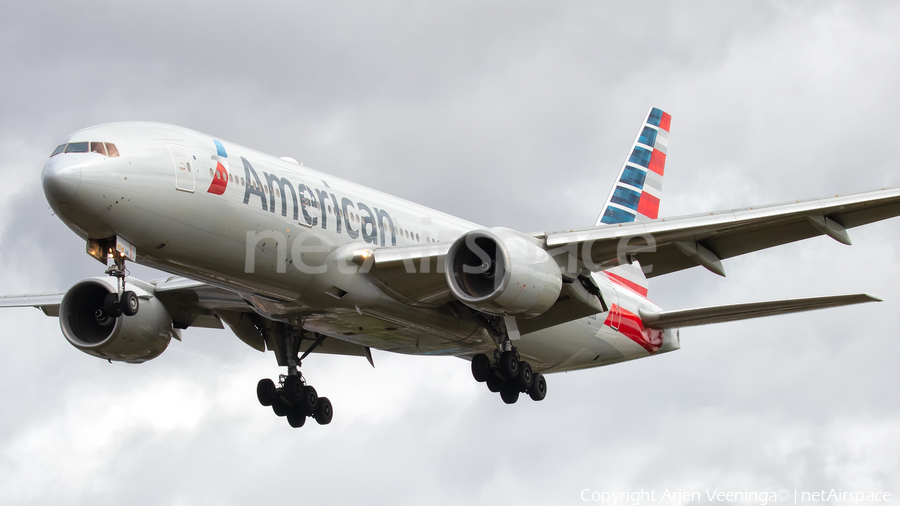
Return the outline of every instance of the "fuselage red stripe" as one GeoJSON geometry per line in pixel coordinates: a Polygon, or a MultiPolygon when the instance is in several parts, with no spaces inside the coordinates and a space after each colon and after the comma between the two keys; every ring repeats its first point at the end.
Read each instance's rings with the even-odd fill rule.
{"type": "Polygon", "coordinates": [[[609,272],[606,272],[606,274],[610,280],[616,283],[632,290],[644,297],[647,297],[648,293],[648,288],[642,286],[625,278],[609,272]]]}

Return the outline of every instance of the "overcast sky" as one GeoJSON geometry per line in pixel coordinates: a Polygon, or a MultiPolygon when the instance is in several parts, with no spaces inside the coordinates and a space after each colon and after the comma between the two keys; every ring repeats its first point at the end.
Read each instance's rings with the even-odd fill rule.
{"type": "MultiPolygon", "coordinates": [[[[649,107],[660,107],[673,115],[662,217],[900,186],[898,123],[900,116],[900,6],[892,2],[388,2],[5,2],[0,10],[0,263],[0,293],[63,291],[80,279],[103,274],[103,267],[84,253],[84,243],[51,214],[40,187],[40,169],[59,140],[79,128],[112,121],[149,120],[179,124],[304,164],[484,224],[532,232],[592,225],[649,107]]],[[[900,394],[897,389],[900,315],[899,219],[850,230],[854,247],[821,237],[725,261],[725,280],[698,268],[652,280],[650,298],[668,309],[779,298],[866,292],[884,298],[883,303],[681,330],[680,352],[603,368],[549,376],[547,400],[506,405],[471,378],[467,361],[374,353],[375,370],[359,357],[311,357],[303,372],[335,405],[334,423],[295,430],[255,401],[255,383],[280,372],[273,355],[255,352],[226,331],[189,330],[160,357],[143,365],[110,364],[77,351],[62,338],[57,321],[33,309],[6,309],[0,315],[0,504],[172,505],[313,504],[581,504],[581,491],[728,491],[829,490],[891,492],[900,501],[900,394]]],[[[146,268],[133,268],[145,280],[159,275],[146,268]]]]}

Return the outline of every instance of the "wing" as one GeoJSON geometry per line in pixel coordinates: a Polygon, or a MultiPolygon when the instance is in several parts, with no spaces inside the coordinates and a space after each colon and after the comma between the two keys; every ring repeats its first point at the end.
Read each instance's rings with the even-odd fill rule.
{"type": "MultiPolygon", "coordinates": [[[[648,278],[702,265],[715,273],[725,275],[721,260],[787,243],[818,236],[826,235],[846,244],[851,244],[847,229],[900,215],[900,187],[851,195],[672,218],[598,226],[582,229],[533,235],[544,240],[546,247],[571,274],[585,268],[597,272],[636,259],[641,263],[648,278]]],[[[452,244],[448,242],[416,246],[377,248],[365,248],[356,252],[353,261],[362,266],[361,272],[368,273],[387,294],[412,305],[437,306],[453,300],[444,276],[444,260],[452,244]]]]}
{"type": "Polygon", "coordinates": [[[548,249],[557,255],[571,255],[580,266],[595,271],[603,270],[627,260],[637,259],[644,268],[647,277],[654,277],[700,265],[724,277],[721,260],[787,243],[822,235],[827,235],[845,244],[851,244],[847,229],[900,215],[900,187],[851,195],[681,217],[594,227],[546,234],[544,238],[548,249]]]}
{"type": "MultiPolygon", "coordinates": [[[[251,296],[206,283],[176,276],[154,283],[154,295],[160,299],[173,318],[173,325],[177,328],[198,327],[223,328],[223,321],[239,339],[253,348],[263,352],[267,349],[275,350],[277,356],[283,348],[273,341],[278,338],[268,331],[272,324],[257,313],[246,300],[251,296]]],[[[311,338],[304,340],[299,347],[300,352],[335,354],[367,357],[371,362],[371,354],[365,347],[334,338],[311,333],[311,338]]]]}
{"type": "Polygon", "coordinates": [[[447,242],[424,245],[362,249],[355,252],[352,261],[360,266],[360,272],[369,275],[375,285],[388,295],[410,305],[422,307],[437,307],[454,300],[446,281],[444,270],[445,258],[452,244],[447,242]]]}
{"type": "MultiPolygon", "coordinates": [[[[163,305],[172,318],[173,328],[180,329],[195,327],[223,329],[225,322],[237,337],[253,348],[263,352],[267,349],[280,349],[267,337],[268,321],[253,310],[243,294],[206,283],[177,276],[164,279],[147,282],[128,277],[129,282],[153,294],[163,305]]],[[[371,362],[371,354],[365,347],[337,339],[311,333],[312,337],[305,340],[300,347],[300,352],[325,353],[367,357],[371,362]]],[[[47,316],[59,317],[61,303],[66,293],[49,293],[45,294],[0,296],[0,307],[35,307],[42,310],[47,316]]]]}
{"type": "Polygon", "coordinates": [[[0,296],[0,308],[5,307],[34,307],[43,311],[45,315],[57,317],[59,314],[59,306],[65,293],[49,293],[47,294],[19,295],[9,296],[0,296]]]}

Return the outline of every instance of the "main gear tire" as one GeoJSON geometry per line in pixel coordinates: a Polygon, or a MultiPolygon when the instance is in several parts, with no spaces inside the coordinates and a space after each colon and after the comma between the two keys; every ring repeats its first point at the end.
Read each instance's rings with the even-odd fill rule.
{"type": "Polygon", "coordinates": [[[327,425],[332,421],[333,415],[333,409],[330,400],[326,397],[319,397],[314,417],[317,423],[321,425],[327,425]]]}
{"type": "Polygon", "coordinates": [[[471,369],[473,376],[477,382],[485,382],[491,374],[490,359],[484,353],[479,353],[472,357],[471,369]]]}
{"type": "Polygon", "coordinates": [[[266,406],[272,406],[276,398],[276,387],[274,383],[271,379],[266,378],[259,381],[257,387],[257,396],[261,405],[266,406]]]}
{"type": "Polygon", "coordinates": [[[498,378],[492,374],[486,380],[486,384],[489,390],[495,393],[500,392],[504,384],[504,381],[498,378]]]}
{"type": "Polygon", "coordinates": [[[531,387],[533,383],[533,372],[529,363],[522,360],[519,364],[519,369],[516,381],[516,384],[521,392],[527,392],[531,387]]]}
{"type": "Polygon", "coordinates": [[[508,380],[515,381],[518,375],[519,364],[519,360],[515,352],[511,351],[507,351],[500,354],[499,362],[498,364],[500,373],[508,380]]]}
{"type": "Polygon", "coordinates": [[[302,403],[304,386],[299,376],[293,375],[294,376],[289,376],[284,379],[283,396],[291,405],[297,406],[302,403]]]}
{"type": "Polygon", "coordinates": [[[546,397],[547,391],[547,386],[546,381],[542,373],[534,373],[533,378],[533,382],[531,387],[528,391],[529,395],[533,400],[537,401],[541,401],[546,397]]]}
{"type": "Polygon", "coordinates": [[[300,428],[305,424],[307,416],[296,409],[293,409],[287,413],[287,419],[290,426],[294,428],[300,428]]]}
{"type": "Polygon", "coordinates": [[[515,385],[511,384],[507,384],[501,389],[500,393],[502,400],[507,404],[514,404],[518,400],[519,394],[519,390],[515,385]]]}
{"type": "Polygon", "coordinates": [[[284,403],[283,399],[277,399],[273,402],[272,407],[273,411],[277,416],[282,417],[287,415],[291,411],[291,407],[284,403]]]}
{"type": "Polygon", "coordinates": [[[316,391],[314,387],[308,385],[303,388],[302,396],[299,402],[298,408],[307,415],[313,415],[316,411],[318,400],[319,399],[316,391]]]}

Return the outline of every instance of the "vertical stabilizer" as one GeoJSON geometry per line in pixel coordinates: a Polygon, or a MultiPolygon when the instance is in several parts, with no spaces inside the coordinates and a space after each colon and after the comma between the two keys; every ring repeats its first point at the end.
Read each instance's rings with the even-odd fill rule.
{"type": "Polygon", "coordinates": [[[666,158],[671,116],[657,108],[652,108],[640,129],[629,156],[620,172],[615,185],[609,195],[595,225],[623,223],[627,222],[657,219],[662,192],[662,183],[666,158]]]}

